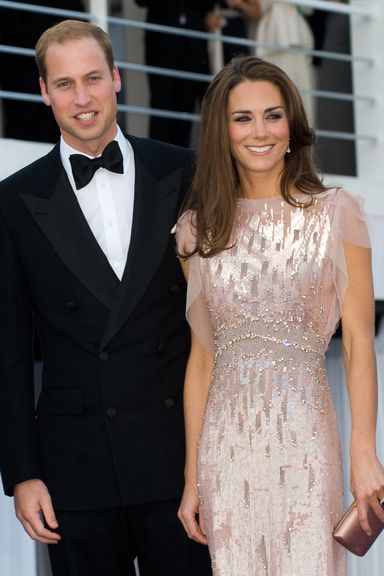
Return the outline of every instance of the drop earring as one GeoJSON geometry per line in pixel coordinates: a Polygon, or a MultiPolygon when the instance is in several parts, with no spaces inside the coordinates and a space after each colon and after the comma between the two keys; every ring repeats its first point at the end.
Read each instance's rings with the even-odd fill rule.
{"type": "Polygon", "coordinates": [[[289,140],[288,143],[288,144],[286,152],[287,154],[291,153],[290,142],[289,140]]]}

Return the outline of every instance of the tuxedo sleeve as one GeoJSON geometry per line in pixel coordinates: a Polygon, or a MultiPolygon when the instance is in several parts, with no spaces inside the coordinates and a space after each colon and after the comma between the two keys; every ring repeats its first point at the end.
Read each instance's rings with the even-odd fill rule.
{"type": "Polygon", "coordinates": [[[34,401],[33,352],[33,315],[27,281],[21,266],[11,232],[0,208],[0,267],[1,271],[0,292],[0,454],[0,467],[4,489],[6,495],[12,495],[14,485],[22,481],[41,477],[38,455],[34,401]]]}

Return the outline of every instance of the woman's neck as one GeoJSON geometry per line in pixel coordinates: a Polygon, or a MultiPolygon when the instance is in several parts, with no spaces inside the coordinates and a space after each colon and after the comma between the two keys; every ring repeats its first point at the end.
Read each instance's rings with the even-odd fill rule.
{"type": "Polygon", "coordinates": [[[252,174],[240,176],[240,186],[241,196],[245,198],[255,199],[281,196],[281,177],[276,178],[275,175],[264,173],[252,173],[252,174]]]}

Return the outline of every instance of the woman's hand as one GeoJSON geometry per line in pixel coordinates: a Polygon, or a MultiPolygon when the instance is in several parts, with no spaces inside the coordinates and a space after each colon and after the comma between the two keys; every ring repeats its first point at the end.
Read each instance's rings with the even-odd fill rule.
{"type": "Polygon", "coordinates": [[[217,32],[218,29],[222,29],[226,24],[226,20],[220,15],[220,11],[212,11],[208,13],[207,13],[204,19],[204,23],[205,27],[208,31],[208,32],[213,33],[217,32]]]}
{"type": "Polygon", "coordinates": [[[244,3],[244,1],[242,0],[226,0],[228,7],[233,8],[241,8],[244,3]]]}
{"type": "Polygon", "coordinates": [[[201,513],[200,500],[197,492],[197,488],[191,484],[186,484],[180,506],[178,512],[178,517],[182,523],[185,530],[189,538],[190,538],[201,544],[207,544],[207,539],[205,533],[203,518],[201,513]]]}
{"type": "Polygon", "coordinates": [[[384,468],[375,455],[370,456],[362,451],[351,457],[351,489],[356,501],[358,512],[359,521],[363,530],[367,535],[371,535],[371,528],[367,517],[369,505],[384,525],[384,508],[380,504],[380,500],[384,500],[384,468]]]}
{"type": "Polygon", "coordinates": [[[259,0],[226,0],[226,3],[229,8],[240,10],[246,18],[254,19],[258,20],[261,16],[261,6],[259,0]]]}

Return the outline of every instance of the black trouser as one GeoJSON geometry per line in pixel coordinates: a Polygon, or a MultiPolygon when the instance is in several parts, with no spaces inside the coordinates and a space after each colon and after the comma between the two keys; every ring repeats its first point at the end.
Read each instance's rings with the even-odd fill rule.
{"type": "Polygon", "coordinates": [[[49,550],[53,576],[135,576],[134,560],[137,556],[141,576],[211,576],[210,561],[207,547],[196,543],[188,539],[177,516],[178,501],[171,501],[103,510],[79,512],[56,512],[62,539],[58,545],[49,545],[49,550]]]}

